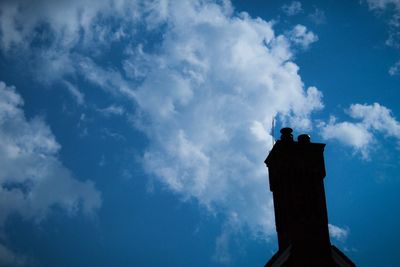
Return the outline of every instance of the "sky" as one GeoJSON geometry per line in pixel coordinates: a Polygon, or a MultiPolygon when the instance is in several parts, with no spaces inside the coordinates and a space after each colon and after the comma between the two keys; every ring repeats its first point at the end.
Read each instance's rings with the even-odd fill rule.
{"type": "Polygon", "coordinates": [[[264,161],[281,127],[293,127],[295,135],[309,133],[312,141],[327,144],[325,150],[326,175],[325,184],[331,241],[359,266],[399,266],[400,215],[399,211],[400,113],[400,0],[307,1],[119,0],[2,0],[0,7],[0,266],[41,266],[45,267],[124,266],[156,267],[163,266],[262,266],[277,250],[272,198],[268,184],[268,174],[264,161]]]}

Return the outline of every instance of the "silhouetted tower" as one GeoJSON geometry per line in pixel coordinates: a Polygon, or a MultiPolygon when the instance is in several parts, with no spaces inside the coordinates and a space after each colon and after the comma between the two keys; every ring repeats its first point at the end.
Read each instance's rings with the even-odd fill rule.
{"type": "Polygon", "coordinates": [[[297,142],[293,141],[292,129],[284,127],[281,131],[281,139],[276,142],[265,161],[269,171],[269,177],[270,189],[273,195],[276,229],[278,237],[279,251],[269,260],[265,266],[306,267],[355,266],[353,262],[334,246],[330,242],[328,228],[328,220],[323,179],[326,175],[323,155],[325,144],[311,143],[309,135],[300,135],[297,142]]]}

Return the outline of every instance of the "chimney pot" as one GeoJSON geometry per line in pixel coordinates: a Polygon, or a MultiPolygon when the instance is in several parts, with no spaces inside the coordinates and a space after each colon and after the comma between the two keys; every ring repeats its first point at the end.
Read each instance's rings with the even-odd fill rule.
{"type": "Polygon", "coordinates": [[[297,139],[299,143],[304,144],[310,143],[310,135],[306,134],[303,134],[299,135],[297,139]]]}
{"type": "Polygon", "coordinates": [[[281,141],[287,141],[292,142],[293,140],[293,136],[292,134],[293,130],[291,128],[287,127],[280,129],[281,135],[281,141]]]}

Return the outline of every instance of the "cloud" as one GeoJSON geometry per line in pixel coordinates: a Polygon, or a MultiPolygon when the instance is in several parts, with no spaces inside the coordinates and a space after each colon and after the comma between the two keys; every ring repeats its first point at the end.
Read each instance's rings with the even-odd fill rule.
{"type": "Polygon", "coordinates": [[[306,26],[300,25],[296,25],[292,30],[289,35],[289,37],[290,41],[294,43],[296,45],[298,45],[304,49],[307,49],[311,43],[318,41],[318,37],[312,32],[307,30],[306,26]]]}
{"type": "Polygon", "coordinates": [[[124,79],[122,74],[117,70],[113,68],[106,69],[102,67],[97,64],[91,59],[87,57],[81,56],[76,58],[76,65],[74,66],[79,73],[89,82],[95,85],[109,93],[113,95],[122,95],[132,100],[135,100],[136,95],[131,85],[124,79]]]}
{"type": "Polygon", "coordinates": [[[0,175],[1,188],[0,195],[2,206],[0,213],[0,225],[2,225],[9,214],[17,212],[24,217],[40,221],[44,218],[53,205],[60,205],[73,215],[81,207],[83,212],[89,214],[98,209],[101,203],[100,194],[95,188],[91,181],[81,182],[73,178],[69,170],[62,165],[57,156],[60,146],[56,141],[50,129],[41,118],[37,117],[27,121],[21,108],[23,104],[22,98],[18,95],[13,87],[9,87],[0,81],[0,155],[0,163],[2,171],[0,175]]]}
{"type": "Polygon", "coordinates": [[[84,94],[75,86],[69,82],[65,81],[64,82],[64,83],[72,97],[73,97],[78,105],[83,105],[85,101],[84,100],[84,94]]]}
{"type": "MultiPolygon", "coordinates": [[[[299,68],[293,60],[294,46],[307,47],[318,38],[304,26],[298,25],[292,31],[281,34],[274,32],[273,23],[259,18],[253,18],[244,12],[236,14],[228,0],[219,4],[213,1],[98,1],[94,4],[90,1],[43,1],[43,9],[37,8],[29,1],[6,2],[11,11],[6,17],[0,19],[3,25],[12,25],[4,29],[1,41],[4,51],[18,44],[22,46],[33,42],[37,26],[48,25],[43,30],[49,38],[43,49],[51,55],[61,55],[66,68],[54,68],[54,77],[65,79],[74,74],[117,98],[122,96],[136,105],[136,112],[132,117],[135,126],[147,135],[149,143],[143,156],[143,165],[148,174],[154,176],[158,182],[184,200],[194,199],[212,213],[224,214],[233,229],[247,227],[255,238],[268,238],[275,230],[272,201],[267,184],[267,171],[263,161],[271,144],[270,130],[272,118],[278,116],[284,124],[301,129],[311,129],[310,115],[323,107],[322,94],[315,86],[306,87],[299,74],[299,68]],[[101,64],[98,55],[109,53],[111,42],[120,42],[121,58],[113,58],[116,62],[101,64]],[[116,22],[110,26],[104,23],[105,18],[115,18],[116,22]],[[14,22],[23,20],[29,15],[20,29],[14,22]],[[231,214],[235,214],[235,228],[230,223],[231,214]]],[[[59,150],[55,147],[51,157],[68,178],[68,172],[56,158],[55,153],[59,150]]],[[[43,61],[42,65],[51,66],[52,61],[43,61]]],[[[91,189],[91,183],[84,183],[91,189]]]]}
{"type": "Polygon", "coordinates": [[[95,48],[93,41],[97,41],[99,46],[106,39],[118,40],[118,36],[123,37],[123,24],[120,28],[112,29],[102,24],[101,15],[110,15],[111,10],[116,17],[124,17],[129,14],[129,16],[132,20],[136,19],[135,15],[137,7],[138,1],[125,1],[121,0],[109,1],[96,1],[82,0],[60,1],[44,0],[32,1],[17,0],[13,1],[2,1],[1,6],[2,15],[0,19],[1,46],[4,50],[8,50],[14,47],[24,47],[29,48],[30,42],[33,40],[37,41],[42,45],[58,49],[67,49],[72,47],[77,44],[87,47],[95,48]],[[45,31],[41,34],[37,35],[37,31],[40,26],[53,30],[58,34],[52,35],[45,31]],[[94,27],[95,20],[98,27],[94,27]]]}
{"type": "Polygon", "coordinates": [[[328,224],[328,228],[330,236],[336,240],[340,242],[345,242],[350,232],[348,228],[341,228],[332,224],[328,224]]]}
{"type": "Polygon", "coordinates": [[[400,1],[398,0],[367,0],[367,2],[370,8],[373,9],[383,9],[389,7],[387,6],[392,6],[400,10],[400,1]]]}
{"type": "MultiPolygon", "coordinates": [[[[157,54],[144,56],[153,58],[146,67],[146,77],[135,92],[135,98],[148,123],[144,124],[143,129],[151,141],[143,159],[146,170],[172,191],[184,199],[195,199],[212,212],[222,212],[227,216],[236,214],[239,225],[249,227],[254,235],[265,238],[274,232],[272,201],[268,192],[266,168],[262,162],[271,146],[270,126],[272,118],[278,113],[283,114],[287,122],[302,128],[310,127],[309,115],[322,107],[322,94],[314,87],[305,89],[298,72],[298,67],[292,60],[292,53],[289,40],[284,36],[275,34],[272,24],[260,19],[254,19],[244,12],[238,16],[226,14],[221,6],[210,3],[206,5],[178,2],[171,6],[168,24],[170,30],[164,34],[164,40],[157,54]]],[[[228,239],[224,235],[220,242],[228,239]]]]}
{"type": "Polygon", "coordinates": [[[349,111],[349,115],[353,118],[362,120],[364,125],[368,128],[381,132],[386,135],[395,137],[400,139],[400,125],[398,121],[392,115],[391,110],[377,103],[371,105],[363,104],[355,104],[351,105],[349,111]]]}
{"type": "Polygon", "coordinates": [[[331,117],[328,124],[323,124],[321,129],[321,133],[322,137],[326,140],[335,139],[347,146],[353,147],[356,151],[360,152],[363,157],[367,159],[369,147],[373,140],[373,135],[368,130],[362,123],[342,122],[337,123],[335,117],[331,117]]]}
{"type": "Polygon", "coordinates": [[[390,67],[388,72],[391,76],[396,75],[400,73],[400,60],[398,60],[395,64],[390,67]]]}
{"type": "MultiPolygon", "coordinates": [[[[73,215],[80,211],[87,215],[92,215],[101,205],[100,192],[95,189],[93,182],[89,181],[80,181],[74,178],[72,174],[58,159],[58,154],[60,147],[51,131],[42,118],[36,117],[30,120],[26,119],[22,110],[23,100],[13,87],[7,86],[4,82],[0,82],[0,190],[0,229],[3,230],[4,223],[11,214],[19,214],[22,218],[39,222],[44,219],[54,206],[62,207],[68,214],[73,215]]],[[[14,261],[14,255],[0,244],[0,261],[14,261]]]]}
{"type": "MultiPolygon", "coordinates": [[[[29,65],[32,77],[43,83],[48,84],[62,80],[66,81],[73,76],[79,75],[77,66],[87,55],[98,59],[103,51],[111,48],[112,44],[120,42],[128,35],[132,36],[137,33],[131,30],[135,27],[140,28],[143,21],[155,25],[161,17],[153,14],[156,10],[152,11],[167,1],[152,1],[159,4],[150,5],[148,1],[112,0],[91,1],[87,0],[62,0],[58,1],[46,0],[29,1],[21,0],[11,1],[7,0],[0,3],[0,47],[4,56],[17,56],[24,59],[24,63],[29,65]],[[139,11],[142,16],[138,17],[139,11]]],[[[70,92],[70,87],[66,87],[70,92]]]]}
{"type": "Polygon", "coordinates": [[[326,23],[326,16],[324,11],[318,8],[315,8],[314,12],[310,14],[309,14],[308,18],[309,17],[311,21],[318,25],[326,23]]]}
{"type": "Polygon", "coordinates": [[[232,261],[232,257],[229,250],[230,240],[230,239],[232,235],[231,231],[231,227],[229,225],[228,227],[224,226],[220,234],[216,239],[215,246],[215,252],[212,259],[217,262],[226,265],[230,265],[232,261]]]}
{"type": "MultiPolygon", "coordinates": [[[[389,37],[387,39],[385,43],[389,46],[396,49],[400,49],[400,1],[396,0],[366,0],[367,3],[370,10],[380,13],[385,12],[389,14],[390,18],[388,21],[388,33],[389,37]]],[[[395,64],[390,67],[388,71],[390,75],[398,75],[399,71],[400,59],[395,64]]]]}
{"type": "MultiPolygon", "coordinates": [[[[231,265],[235,258],[231,255],[232,245],[232,239],[234,239],[234,236],[241,232],[242,228],[238,214],[234,213],[230,213],[225,223],[223,224],[221,232],[216,239],[215,244],[215,251],[212,259],[216,262],[220,263],[224,265],[231,265]]],[[[235,251],[238,252],[237,248],[235,251]]]]}
{"type": "Polygon", "coordinates": [[[386,44],[391,47],[398,49],[400,48],[400,42],[399,44],[400,38],[400,1],[396,0],[367,0],[367,3],[370,10],[377,12],[384,12],[389,11],[390,16],[390,20],[388,20],[388,30],[389,36],[387,40],[386,39],[386,44]]]}
{"type": "Polygon", "coordinates": [[[389,109],[377,103],[371,104],[373,105],[352,104],[347,112],[350,117],[355,120],[359,120],[356,122],[336,122],[336,118],[332,116],[328,123],[321,123],[320,128],[322,137],[327,140],[331,139],[335,139],[344,144],[353,147],[355,151],[361,153],[363,158],[367,158],[372,145],[376,142],[376,136],[379,132],[387,137],[393,137],[400,141],[400,123],[392,115],[389,109]]]}
{"type": "Polygon", "coordinates": [[[97,109],[101,114],[107,117],[111,116],[112,115],[123,115],[125,113],[125,109],[121,106],[114,105],[110,105],[110,106],[101,109],[97,109]]]}
{"type": "Polygon", "coordinates": [[[292,1],[290,4],[286,4],[282,6],[282,8],[283,12],[289,16],[292,16],[300,13],[304,10],[302,10],[301,2],[297,1],[292,1]]]}

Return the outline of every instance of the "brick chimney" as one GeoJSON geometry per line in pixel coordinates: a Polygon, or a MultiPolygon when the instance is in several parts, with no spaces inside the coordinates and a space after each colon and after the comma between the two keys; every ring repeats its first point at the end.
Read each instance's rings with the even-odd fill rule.
{"type": "Polygon", "coordinates": [[[277,141],[265,161],[268,168],[270,189],[273,195],[276,229],[278,237],[279,250],[264,267],[275,266],[323,267],[338,266],[356,266],[346,256],[330,243],[328,228],[328,219],[324,187],[325,167],[323,155],[325,144],[310,142],[310,136],[306,134],[298,135],[297,142],[293,140],[292,129],[284,127],[281,131],[281,139],[277,141]]]}

